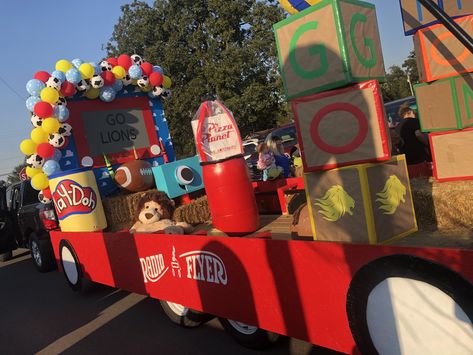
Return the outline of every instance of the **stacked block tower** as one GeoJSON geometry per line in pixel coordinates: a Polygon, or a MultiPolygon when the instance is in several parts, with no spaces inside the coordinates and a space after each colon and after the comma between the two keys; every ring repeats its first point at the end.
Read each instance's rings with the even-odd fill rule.
{"type": "Polygon", "coordinates": [[[295,118],[304,170],[305,186],[314,239],[375,244],[389,241],[407,235],[417,229],[405,160],[404,156],[390,157],[390,140],[379,83],[386,78],[374,4],[354,0],[323,0],[274,25],[281,71],[287,98],[291,103],[295,118]]]}
{"type": "MultiPolygon", "coordinates": [[[[429,133],[434,169],[434,175],[438,181],[473,179],[473,157],[470,153],[473,149],[473,76],[473,54],[459,42],[444,25],[436,23],[426,9],[417,2],[402,0],[401,5],[404,21],[404,27],[406,35],[413,34],[416,55],[421,83],[415,86],[420,121],[422,131],[429,133]]],[[[469,35],[473,37],[473,2],[459,1],[439,1],[438,5],[458,23],[469,35]]]]}

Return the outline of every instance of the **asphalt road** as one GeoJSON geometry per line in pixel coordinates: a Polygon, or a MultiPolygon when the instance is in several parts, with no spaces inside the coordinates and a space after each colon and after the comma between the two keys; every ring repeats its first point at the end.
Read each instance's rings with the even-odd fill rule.
{"type": "MultiPolygon", "coordinates": [[[[170,322],[162,310],[158,301],[147,297],[99,285],[92,288],[86,293],[75,293],[67,285],[63,275],[58,270],[43,274],[36,271],[27,250],[22,249],[14,252],[14,259],[0,264],[0,353],[4,355],[15,354],[120,354],[200,354],[204,355],[219,354],[255,354],[260,353],[240,346],[224,331],[219,322],[215,319],[198,328],[182,328],[170,322]]],[[[308,343],[286,337],[282,337],[272,348],[263,352],[267,354],[308,354],[327,355],[336,353],[315,347],[308,343]]]]}

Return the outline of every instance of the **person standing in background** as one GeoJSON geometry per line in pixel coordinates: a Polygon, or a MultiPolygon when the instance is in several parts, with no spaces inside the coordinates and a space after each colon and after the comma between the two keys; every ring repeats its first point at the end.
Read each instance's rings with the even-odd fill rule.
{"type": "Polygon", "coordinates": [[[286,178],[294,175],[292,170],[291,161],[289,157],[285,154],[283,145],[282,140],[279,136],[273,136],[267,143],[269,148],[274,155],[276,166],[282,167],[284,176],[286,178]]]}

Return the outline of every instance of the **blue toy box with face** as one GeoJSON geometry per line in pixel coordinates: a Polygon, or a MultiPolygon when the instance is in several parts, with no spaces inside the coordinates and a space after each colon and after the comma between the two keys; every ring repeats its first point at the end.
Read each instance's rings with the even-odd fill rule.
{"type": "Polygon", "coordinates": [[[172,162],[162,165],[153,167],[152,169],[156,184],[158,190],[165,192],[170,198],[174,198],[203,189],[204,187],[202,175],[202,169],[198,157],[192,157],[172,162]]]}

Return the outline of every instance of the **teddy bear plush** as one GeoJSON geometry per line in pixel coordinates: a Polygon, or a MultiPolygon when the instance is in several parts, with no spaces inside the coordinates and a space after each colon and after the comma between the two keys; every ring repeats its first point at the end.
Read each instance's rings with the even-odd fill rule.
{"type": "Polygon", "coordinates": [[[185,222],[176,222],[171,219],[175,208],[174,201],[168,198],[168,196],[163,192],[155,190],[144,193],[138,202],[136,211],[137,211],[136,219],[137,221],[130,229],[130,233],[152,233],[160,231],[164,231],[165,234],[184,234],[192,231],[192,226],[185,222]]]}

